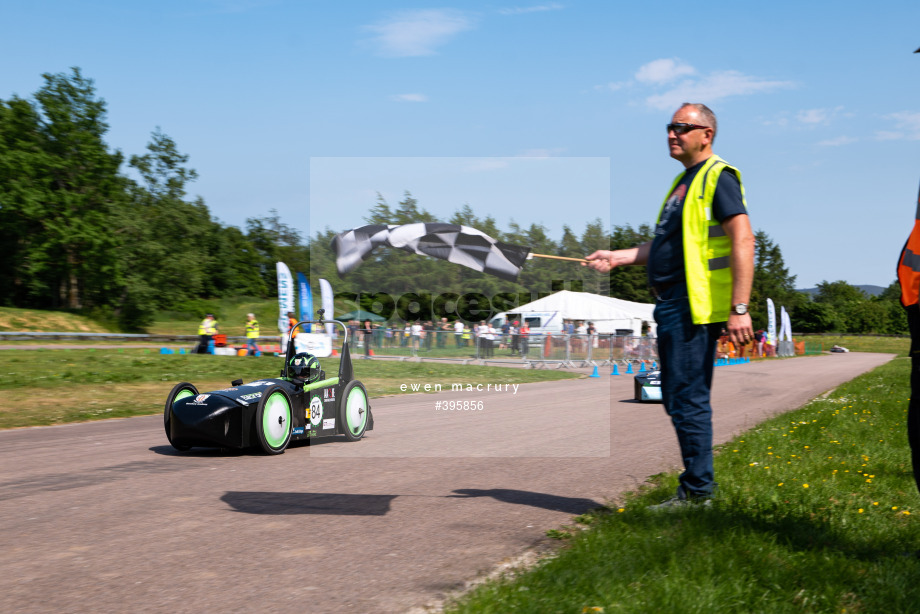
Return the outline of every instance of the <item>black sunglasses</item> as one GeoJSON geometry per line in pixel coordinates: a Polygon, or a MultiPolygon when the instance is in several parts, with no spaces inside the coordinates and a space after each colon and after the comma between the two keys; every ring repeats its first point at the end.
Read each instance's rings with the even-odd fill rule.
{"type": "Polygon", "coordinates": [[[682,135],[696,129],[704,129],[711,128],[708,126],[699,125],[687,123],[671,123],[667,124],[667,133],[673,131],[677,135],[682,135]]]}

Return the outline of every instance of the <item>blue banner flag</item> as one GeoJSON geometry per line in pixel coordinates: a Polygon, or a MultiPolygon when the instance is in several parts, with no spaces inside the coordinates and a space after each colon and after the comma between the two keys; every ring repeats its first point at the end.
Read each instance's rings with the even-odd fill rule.
{"type": "MultiPolygon", "coordinates": [[[[300,292],[300,320],[309,320],[313,319],[313,310],[311,289],[309,282],[303,273],[298,272],[297,275],[300,292]]],[[[307,325],[307,332],[311,332],[312,325],[307,325]]]]}
{"type": "Polygon", "coordinates": [[[278,286],[279,311],[278,324],[282,336],[288,332],[288,313],[293,314],[295,308],[294,299],[293,281],[289,269],[285,263],[281,262],[277,262],[276,267],[278,286]]]}

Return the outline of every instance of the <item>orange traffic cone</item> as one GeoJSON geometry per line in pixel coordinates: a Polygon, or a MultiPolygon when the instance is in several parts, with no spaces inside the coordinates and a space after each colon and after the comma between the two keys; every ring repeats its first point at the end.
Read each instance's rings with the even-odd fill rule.
{"type": "Polygon", "coordinates": [[[332,356],[337,356],[339,355],[338,351],[334,348],[332,350],[332,356]]]}

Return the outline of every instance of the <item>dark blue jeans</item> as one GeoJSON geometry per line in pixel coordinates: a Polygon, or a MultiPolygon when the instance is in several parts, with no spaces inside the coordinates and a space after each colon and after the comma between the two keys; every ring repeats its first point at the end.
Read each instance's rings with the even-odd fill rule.
{"type": "Polygon", "coordinates": [[[710,398],[716,346],[723,323],[700,325],[693,324],[685,285],[681,284],[667,290],[659,297],[654,313],[657,329],[663,400],[676,432],[685,469],[679,478],[678,496],[682,498],[710,497],[715,489],[713,470],[712,440],[713,434],[710,398]]]}
{"type": "Polygon", "coordinates": [[[908,408],[907,424],[908,440],[911,452],[913,471],[915,480],[918,490],[920,490],[920,306],[915,304],[907,307],[907,316],[911,339],[910,355],[911,359],[911,373],[910,377],[911,393],[908,408]]]}

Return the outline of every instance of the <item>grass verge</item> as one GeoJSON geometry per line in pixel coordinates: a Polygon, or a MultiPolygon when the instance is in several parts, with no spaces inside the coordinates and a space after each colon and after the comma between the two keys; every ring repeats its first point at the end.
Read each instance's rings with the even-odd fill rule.
{"type": "Polygon", "coordinates": [[[111,332],[107,327],[84,316],[62,311],[51,311],[5,307],[0,307],[0,331],[8,332],[31,331],[78,332],[111,332]]]}
{"type": "MultiPolygon", "coordinates": [[[[154,350],[132,349],[76,349],[56,348],[41,350],[0,350],[0,428],[47,425],[114,417],[122,417],[159,413],[172,386],[180,381],[189,381],[203,391],[224,387],[237,377],[246,381],[279,376],[282,358],[265,356],[261,358],[186,354],[160,355],[154,350]]],[[[573,378],[576,374],[555,370],[539,370],[423,363],[353,360],[355,376],[364,383],[372,397],[403,393],[401,384],[440,384],[449,390],[452,383],[524,383],[573,378]]],[[[320,361],[327,373],[338,373],[338,359],[326,358],[320,361]]]]}
{"type": "Polygon", "coordinates": [[[909,336],[900,337],[886,336],[830,335],[826,334],[822,335],[796,335],[795,341],[821,342],[824,351],[829,351],[835,344],[853,351],[868,352],[892,353],[902,357],[908,356],[910,341],[909,336]]]}
{"type": "Polygon", "coordinates": [[[826,397],[766,422],[719,449],[715,467],[721,490],[712,507],[683,508],[669,512],[652,512],[647,507],[670,496],[676,486],[676,475],[658,476],[651,487],[629,495],[621,505],[578,517],[574,526],[555,530],[551,536],[563,538],[565,545],[555,555],[516,577],[487,583],[452,605],[447,611],[484,613],[615,612],[916,612],[920,603],[920,517],[905,431],[910,361],[900,358],[844,385],[826,397]]]}
{"type": "Polygon", "coordinates": [[[196,335],[199,324],[206,313],[214,313],[218,318],[219,329],[221,333],[233,336],[245,335],[246,313],[254,313],[260,324],[262,335],[277,335],[278,303],[276,299],[262,299],[250,297],[234,297],[222,299],[199,299],[184,305],[185,310],[165,310],[157,313],[152,323],[146,327],[150,334],[177,334],[196,335]]]}

